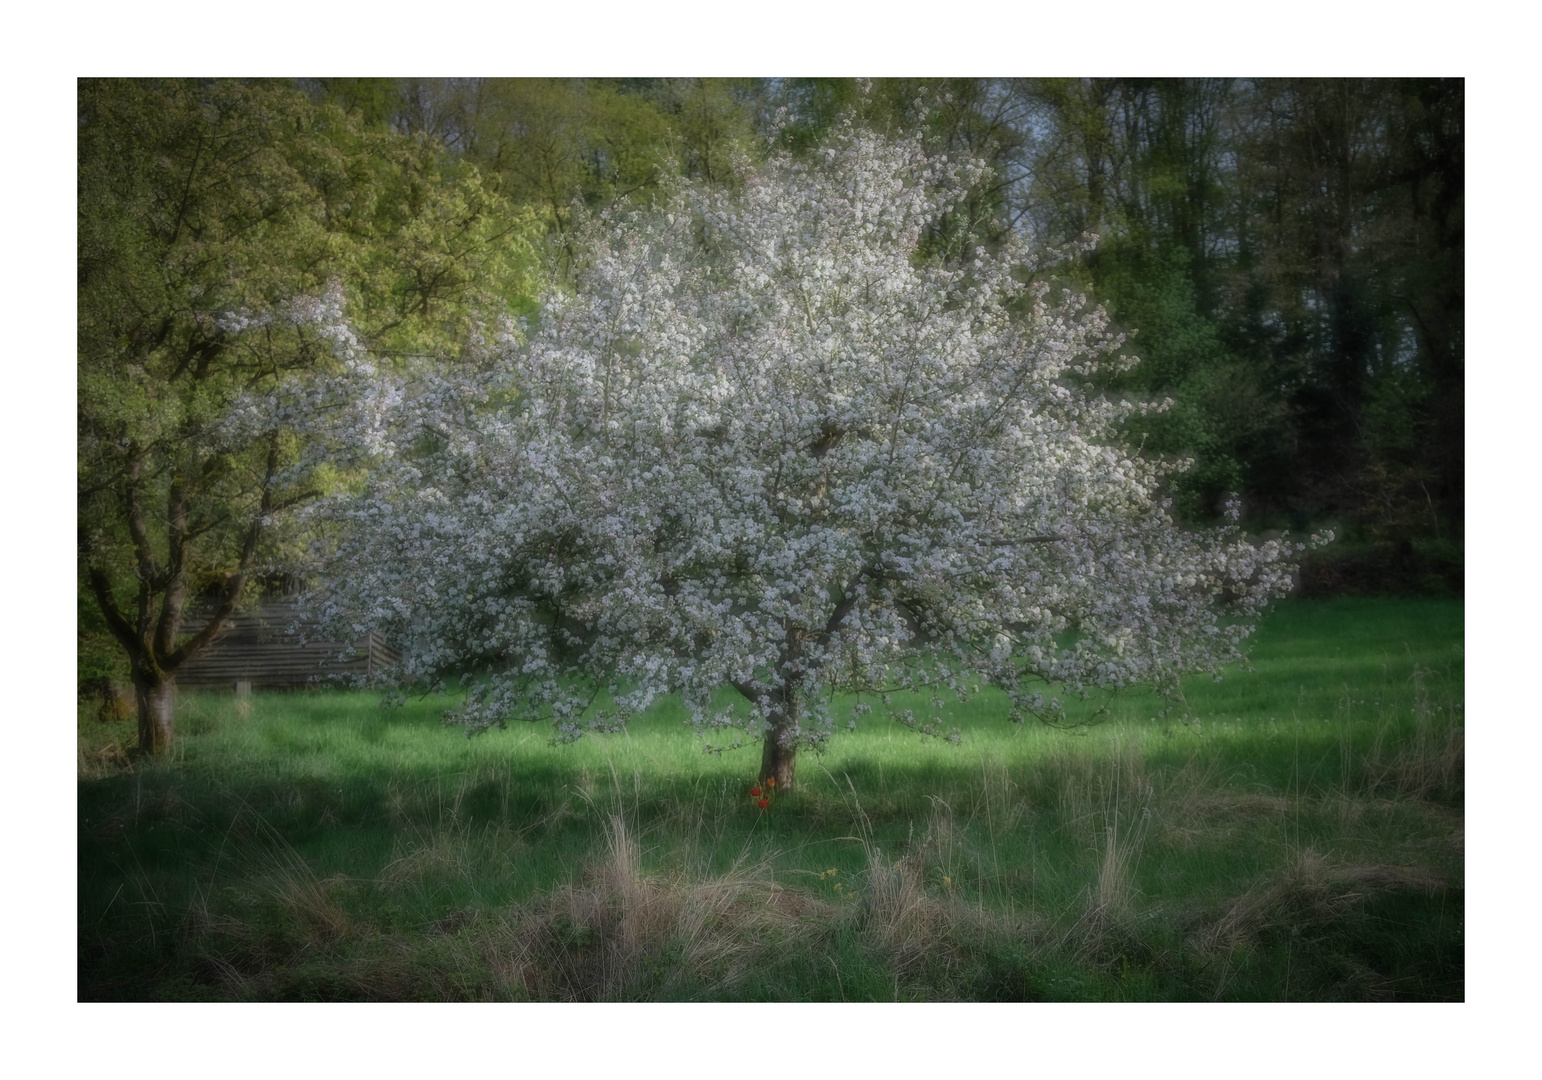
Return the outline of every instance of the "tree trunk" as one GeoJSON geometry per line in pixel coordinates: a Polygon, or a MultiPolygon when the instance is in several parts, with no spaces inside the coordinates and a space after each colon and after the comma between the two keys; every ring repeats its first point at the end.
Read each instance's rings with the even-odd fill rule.
{"type": "MultiPolygon", "coordinates": [[[[769,694],[769,729],[764,736],[762,762],[758,778],[761,782],[773,780],[776,791],[789,791],[793,784],[797,744],[795,735],[801,716],[801,675],[797,669],[802,650],[802,632],[792,632],[777,665],[785,681],[769,694]]],[[[745,682],[734,682],[735,687],[750,701],[755,702],[761,699],[753,685],[745,682]]]]}
{"type": "Polygon", "coordinates": [[[141,752],[159,756],[168,753],[172,747],[176,688],[174,678],[156,678],[135,679],[138,713],[139,747],[141,752]]]}
{"type": "Polygon", "coordinates": [[[762,763],[758,779],[765,781],[774,779],[776,791],[787,791],[793,786],[796,752],[796,745],[783,745],[782,737],[790,726],[783,715],[775,721],[771,730],[767,732],[763,744],[762,763]]]}

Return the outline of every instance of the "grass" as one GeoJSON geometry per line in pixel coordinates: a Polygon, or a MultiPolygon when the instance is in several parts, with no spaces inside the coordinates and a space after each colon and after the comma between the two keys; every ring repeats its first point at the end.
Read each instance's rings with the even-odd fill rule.
{"type": "Polygon", "coordinates": [[[545,730],[526,726],[469,740],[438,723],[436,699],[384,711],[367,695],[327,692],[229,697],[187,694],[179,704],[180,743],[170,761],[132,761],[132,725],[80,720],[78,956],[81,999],[228,1000],[1460,1000],[1463,996],[1463,618],[1460,600],[1347,600],[1287,602],[1263,626],[1251,670],[1187,688],[1187,702],[1165,717],[1151,694],[1116,697],[1100,724],[1074,732],[1009,725],[1001,702],[984,694],[944,718],[964,731],[959,745],[927,740],[873,717],[799,764],[799,786],[760,812],[749,797],[759,748],[703,756],[677,704],[665,702],[623,735],[552,748],[545,730]]]}

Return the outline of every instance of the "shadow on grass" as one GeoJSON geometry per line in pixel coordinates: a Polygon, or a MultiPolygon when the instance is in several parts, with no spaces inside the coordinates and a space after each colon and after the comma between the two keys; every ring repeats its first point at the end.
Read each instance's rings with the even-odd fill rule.
{"type": "MultiPolygon", "coordinates": [[[[1457,999],[1462,993],[1462,751],[1460,605],[1290,604],[1265,629],[1252,672],[1189,691],[1186,718],[1158,717],[1149,695],[1119,699],[1105,723],[1077,734],[1007,725],[986,695],[959,713],[965,742],[954,747],[873,723],[799,763],[799,785],[761,812],[748,795],[759,753],[701,755],[676,704],[660,707],[625,736],[551,748],[542,729],[522,728],[469,740],[439,725],[433,700],[386,712],[360,694],[259,695],[246,709],[229,699],[188,695],[181,704],[182,743],[174,760],[84,772],[79,791],[79,995],[84,999],[1024,1000],[1457,999]]],[[[112,746],[112,725],[83,727],[82,748],[112,746]]]]}

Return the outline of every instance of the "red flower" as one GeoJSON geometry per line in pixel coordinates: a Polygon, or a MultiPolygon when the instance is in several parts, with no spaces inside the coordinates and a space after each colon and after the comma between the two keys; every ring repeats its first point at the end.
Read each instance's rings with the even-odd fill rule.
{"type": "Polygon", "coordinates": [[[769,804],[769,800],[763,797],[759,799],[757,804],[759,808],[763,809],[767,808],[769,804]]]}
{"type": "Polygon", "coordinates": [[[752,788],[750,792],[752,797],[758,797],[762,794],[761,790],[758,786],[752,788]]]}

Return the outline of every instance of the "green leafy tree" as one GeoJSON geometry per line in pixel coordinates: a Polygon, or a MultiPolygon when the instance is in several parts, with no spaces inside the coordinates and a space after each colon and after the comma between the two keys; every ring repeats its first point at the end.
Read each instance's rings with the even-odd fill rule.
{"type": "Polygon", "coordinates": [[[215,638],[265,565],[286,552],[285,514],[339,481],[282,411],[257,426],[235,422],[234,407],[256,394],[295,387],[338,366],[338,343],[318,330],[317,306],[336,308],[345,296],[364,345],[388,358],[471,343],[500,298],[529,295],[537,221],[489,191],[476,170],[429,143],[367,126],[360,113],[313,103],[290,86],[236,82],[83,80],[78,92],[78,529],[80,581],[125,660],[138,700],[140,749],[161,754],[172,745],[176,670],[215,638]],[[211,612],[193,602],[205,593],[214,597],[211,612]]]}
{"type": "Polygon", "coordinates": [[[1238,250],[1232,292],[1250,299],[1236,336],[1261,364],[1273,368],[1289,399],[1298,444],[1311,448],[1296,469],[1310,500],[1354,513],[1377,539],[1402,540],[1461,521],[1463,501],[1463,83],[1459,80],[1299,80],[1251,81],[1240,92],[1237,138],[1238,250]]]}
{"type": "Polygon", "coordinates": [[[459,78],[378,80],[320,79],[306,82],[314,98],[358,110],[363,118],[382,116],[394,130],[439,142],[481,170],[506,198],[537,211],[555,242],[558,276],[566,277],[571,270],[575,205],[599,210],[628,200],[650,202],[662,178],[673,174],[731,184],[735,160],[757,156],[759,145],[753,119],[759,98],[754,80],[650,79],[459,78]]]}

